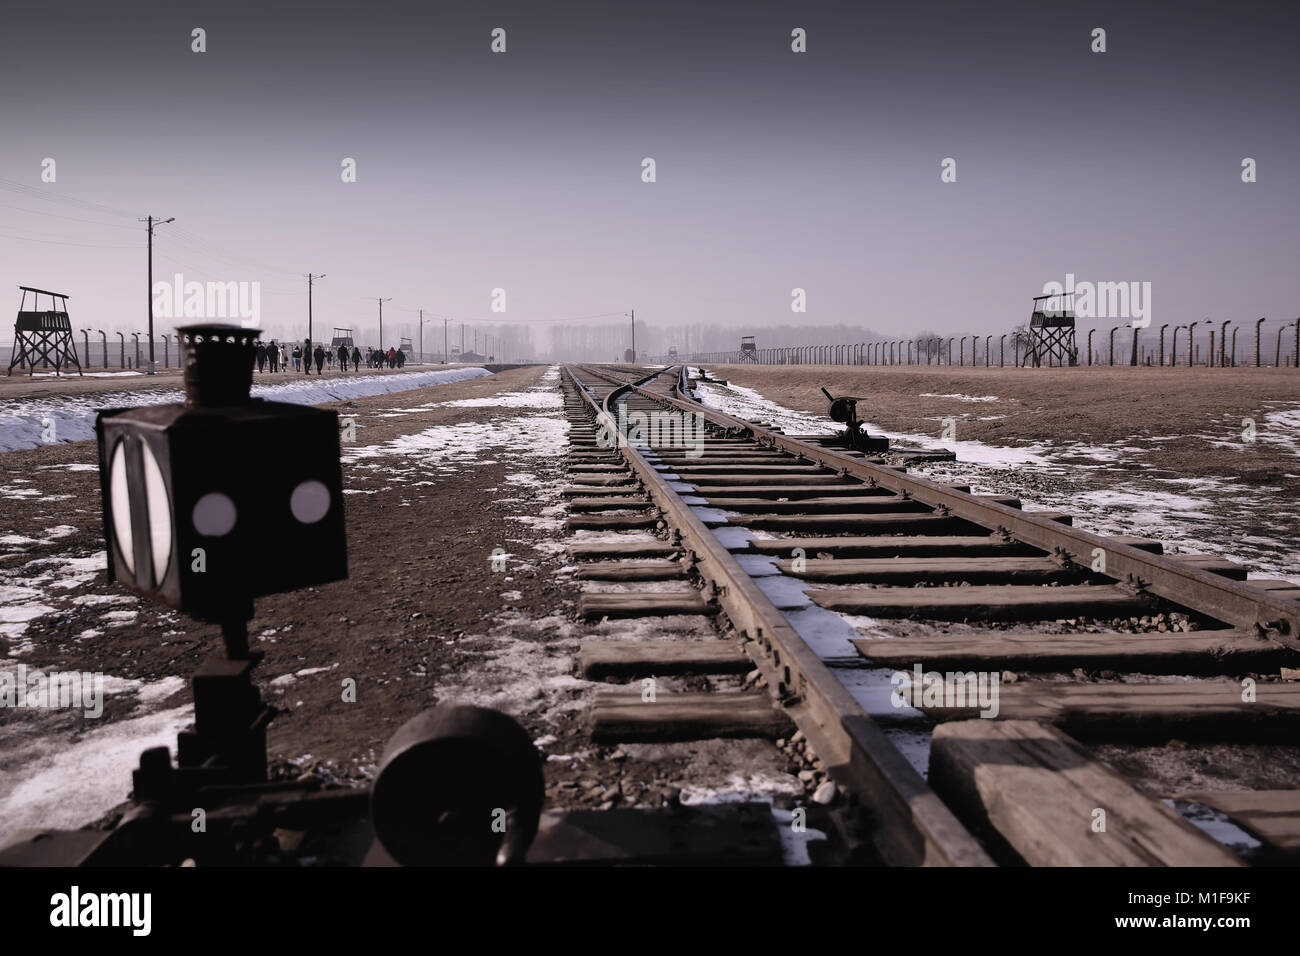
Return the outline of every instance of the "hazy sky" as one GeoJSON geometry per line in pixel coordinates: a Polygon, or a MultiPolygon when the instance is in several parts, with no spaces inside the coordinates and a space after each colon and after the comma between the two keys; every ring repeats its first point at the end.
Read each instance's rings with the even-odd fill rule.
{"type": "Polygon", "coordinates": [[[336,324],[374,330],[377,296],[385,296],[385,336],[422,306],[433,316],[532,323],[628,310],[653,326],[701,322],[724,326],[857,323],[900,337],[919,330],[996,333],[1026,320],[1031,299],[1049,280],[1150,281],[1154,324],[1214,318],[1294,317],[1300,198],[1300,3],[1046,3],[482,2],[45,2],[6,0],[2,12],[0,183],[0,212],[0,288],[30,285],[67,292],[76,326],[143,329],[147,305],[142,215],[176,216],[156,237],[155,278],[262,282],[262,324],[276,334],[305,332],[307,271],[329,274],[315,287],[316,330],[336,324]],[[791,314],[792,288],[806,289],[807,313],[791,314]],[[791,52],[792,28],[807,29],[807,53],[791,52]],[[1107,53],[1090,52],[1092,28],[1106,29],[1107,53]],[[1258,182],[1241,182],[1242,158],[1258,161],[1258,182]],[[506,29],[506,54],[490,52],[492,28],[506,29]],[[490,312],[492,289],[506,289],[506,314],[490,312]],[[939,181],[943,158],[956,159],[957,182],[939,181]],[[344,157],[357,160],[357,183],[340,181],[344,157]],[[191,52],[193,27],[206,29],[207,53],[191,52]],[[642,158],[655,159],[657,182],[642,183],[642,158]],[[57,182],[41,182],[44,158],[56,160],[57,182]],[[41,199],[86,200],[109,210],[41,199]]]}

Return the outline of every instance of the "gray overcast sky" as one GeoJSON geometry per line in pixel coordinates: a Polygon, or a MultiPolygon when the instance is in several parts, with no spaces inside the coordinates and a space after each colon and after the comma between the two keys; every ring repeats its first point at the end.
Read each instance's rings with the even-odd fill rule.
{"type": "Polygon", "coordinates": [[[0,189],[0,286],[31,285],[68,292],[75,326],[143,329],[146,301],[143,214],[178,217],[157,233],[155,278],[262,282],[262,324],[277,335],[303,332],[307,271],[329,274],[316,288],[316,322],[373,328],[376,296],[391,296],[384,323],[413,323],[412,309],[476,321],[530,322],[635,309],[649,325],[859,324],[899,337],[921,329],[995,334],[1027,319],[1029,300],[1050,280],[1151,281],[1154,323],[1294,316],[1300,175],[1298,3],[812,3],[434,2],[5,2],[0,70],[0,179],[34,190],[0,189]],[[1242,157],[1258,160],[1258,183],[1241,183],[1242,157]],[[791,28],[806,28],[808,53],[791,53],[791,28]],[[807,314],[790,313],[793,287],[807,289],[807,314]],[[957,183],[940,183],[942,158],[957,159],[957,183]],[[489,312],[494,287],[507,289],[507,314],[489,312]],[[191,53],[191,28],[207,29],[207,53],[191,53]],[[507,53],[490,52],[490,30],[507,29],[507,53]],[[1092,28],[1106,28],[1108,52],[1090,52],[1092,28]],[[357,159],[358,182],[340,182],[343,158],[357,159]],[[641,182],[642,157],[657,160],[657,183],[641,182]],[[85,199],[131,215],[38,198],[85,199]],[[41,183],[43,158],[56,159],[57,182],[41,183]]]}

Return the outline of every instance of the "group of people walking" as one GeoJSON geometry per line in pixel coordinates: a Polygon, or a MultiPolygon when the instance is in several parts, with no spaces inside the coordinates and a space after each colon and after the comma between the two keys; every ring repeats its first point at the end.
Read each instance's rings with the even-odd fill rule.
{"type": "MultiPolygon", "coordinates": [[[[314,346],[308,338],[300,344],[295,343],[291,348],[272,339],[269,343],[256,342],[254,353],[254,361],[258,372],[272,372],[289,371],[291,361],[293,370],[310,374],[314,363],[318,376],[327,368],[332,370],[336,360],[340,371],[347,372],[350,364],[354,372],[360,369],[363,358],[360,348],[341,345],[336,349],[318,344],[314,346]]],[[[406,360],[405,352],[391,347],[386,351],[367,348],[365,356],[366,366],[373,368],[402,368],[406,360]]]]}

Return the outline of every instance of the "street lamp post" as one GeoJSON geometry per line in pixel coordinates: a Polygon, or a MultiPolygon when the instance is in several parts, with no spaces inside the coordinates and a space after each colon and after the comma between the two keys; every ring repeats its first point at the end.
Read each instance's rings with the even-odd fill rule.
{"type": "Polygon", "coordinates": [[[1168,322],[1160,327],[1159,334],[1159,349],[1160,353],[1158,362],[1159,366],[1164,367],[1164,352],[1165,330],[1168,326],[1168,322]]]}
{"type": "Polygon", "coordinates": [[[1189,350],[1188,363],[1188,367],[1192,367],[1194,360],[1194,355],[1195,341],[1194,334],[1195,328],[1200,321],[1189,323],[1188,350],[1189,350]]]}
{"type": "MultiPolygon", "coordinates": [[[[152,243],[155,226],[174,222],[174,217],[159,221],[155,217],[149,216],[143,221],[147,221],[148,249],[148,323],[149,345],[149,363],[148,374],[152,375],[156,373],[153,346],[153,321],[154,317],[153,310],[152,253],[152,243]]],[[[137,355],[137,366],[139,364],[137,355]]]]}
{"type": "Polygon", "coordinates": [[[101,336],[103,353],[103,367],[107,370],[109,366],[108,364],[107,349],[107,333],[103,330],[97,330],[101,336]]]}
{"type": "Polygon", "coordinates": [[[384,350],[382,344],[383,339],[382,330],[382,306],[385,301],[391,301],[391,297],[385,298],[377,297],[379,312],[379,340],[378,347],[382,353],[384,350]]]}
{"type": "Polygon", "coordinates": [[[308,341],[314,342],[313,331],[313,281],[317,278],[324,278],[325,274],[316,275],[309,273],[305,275],[307,276],[309,285],[309,295],[308,300],[309,310],[308,335],[307,337],[308,341]]]}
{"type": "Polygon", "coordinates": [[[1109,365],[1114,366],[1114,335],[1118,328],[1118,326],[1111,329],[1109,335],[1109,365]]]}
{"type": "Polygon", "coordinates": [[[120,367],[125,371],[125,337],[122,332],[118,331],[120,342],[120,367]]]}

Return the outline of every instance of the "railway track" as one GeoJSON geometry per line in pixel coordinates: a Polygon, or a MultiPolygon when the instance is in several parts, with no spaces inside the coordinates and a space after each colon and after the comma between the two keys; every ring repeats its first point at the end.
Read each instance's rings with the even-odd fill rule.
{"type": "Polygon", "coordinates": [[[844,859],[903,865],[1246,865],[1300,861],[1300,685],[1285,679],[1300,659],[1300,589],[1286,581],[1246,580],[1245,568],[1216,557],[1167,553],[1161,541],[1090,534],[1064,514],[1027,512],[1011,497],[978,495],[908,473],[885,456],[849,451],[824,436],[795,437],[706,408],[693,399],[684,367],[646,374],[576,365],[564,370],[565,409],[571,425],[569,529],[602,537],[569,542],[579,579],[594,586],[580,601],[580,614],[592,621],[712,613],[719,627],[712,639],[589,641],[580,652],[586,676],[635,684],[663,676],[750,673],[741,687],[645,696],[612,692],[598,697],[589,716],[594,740],[601,743],[734,737],[768,737],[807,762],[808,802],[831,804],[844,859]],[[1159,763],[1159,773],[1131,773],[1145,761],[1159,763]],[[1206,787],[1205,767],[1220,771],[1206,787]]]}

